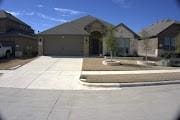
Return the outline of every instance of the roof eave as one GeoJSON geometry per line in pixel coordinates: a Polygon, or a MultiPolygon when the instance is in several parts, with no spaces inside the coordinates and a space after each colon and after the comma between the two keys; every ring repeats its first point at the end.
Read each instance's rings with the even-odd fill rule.
{"type": "Polygon", "coordinates": [[[62,35],[60,36],[67,35],[65,36],[72,35],[78,35],[85,36],[89,36],[91,34],[56,34],[52,33],[54,34],[50,33],[40,33],[36,35],[62,35]]]}

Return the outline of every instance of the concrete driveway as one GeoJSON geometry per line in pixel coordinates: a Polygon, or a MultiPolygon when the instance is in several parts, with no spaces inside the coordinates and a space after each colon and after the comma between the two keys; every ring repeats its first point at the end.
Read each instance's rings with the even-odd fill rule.
{"type": "Polygon", "coordinates": [[[46,89],[65,90],[74,90],[85,89],[89,89],[88,87],[82,86],[79,82],[79,77],[81,72],[82,64],[82,58],[53,57],[47,56],[42,56],[31,62],[15,70],[6,72],[0,77],[0,87],[9,87],[16,88],[35,89],[46,89]]]}

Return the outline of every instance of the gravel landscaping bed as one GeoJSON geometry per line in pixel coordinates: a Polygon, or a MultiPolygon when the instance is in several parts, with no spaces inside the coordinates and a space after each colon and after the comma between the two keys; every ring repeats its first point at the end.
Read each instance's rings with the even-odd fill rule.
{"type": "Polygon", "coordinates": [[[85,79],[85,82],[94,83],[127,83],[144,82],[152,82],[163,81],[176,80],[180,80],[180,75],[179,75],[180,73],[154,73],[156,74],[152,73],[154,74],[132,74],[128,75],[130,74],[113,75],[81,75],[81,79],[85,79]]]}
{"type": "Polygon", "coordinates": [[[178,67],[171,67],[155,66],[147,66],[137,65],[135,64],[136,60],[128,60],[116,59],[120,61],[121,61],[122,65],[118,66],[107,66],[102,64],[102,60],[103,62],[104,58],[84,58],[83,60],[82,71],[127,71],[142,70],[163,70],[174,69],[178,69],[178,67]]]}

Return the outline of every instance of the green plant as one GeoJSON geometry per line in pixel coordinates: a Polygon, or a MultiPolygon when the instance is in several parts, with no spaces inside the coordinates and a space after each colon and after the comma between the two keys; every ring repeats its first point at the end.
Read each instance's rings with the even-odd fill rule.
{"type": "Polygon", "coordinates": [[[111,60],[112,62],[113,52],[114,54],[117,49],[117,43],[116,39],[114,35],[114,32],[112,28],[109,28],[104,38],[106,45],[108,51],[110,51],[111,60]]]}
{"type": "Polygon", "coordinates": [[[149,45],[148,34],[148,32],[144,30],[143,30],[141,34],[142,39],[143,41],[145,52],[145,61],[147,61],[148,57],[147,53],[148,54],[149,45]]]}

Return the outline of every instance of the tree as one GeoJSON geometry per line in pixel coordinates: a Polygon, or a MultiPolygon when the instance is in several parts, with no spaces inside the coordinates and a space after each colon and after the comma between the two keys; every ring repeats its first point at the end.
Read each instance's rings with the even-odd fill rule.
{"type": "Polygon", "coordinates": [[[179,33],[176,38],[176,52],[179,53],[180,53],[180,33],[179,33]]]}
{"type": "Polygon", "coordinates": [[[117,44],[116,39],[114,35],[114,32],[112,28],[109,28],[104,38],[106,45],[108,51],[110,51],[111,61],[112,61],[113,54],[115,51],[117,47],[117,44]]]}
{"type": "Polygon", "coordinates": [[[147,31],[143,30],[141,34],[141,38],[142,38],[145,51],[145,59],[147,62],[147,57],[149,46],[148,33],[147,31]]]}

